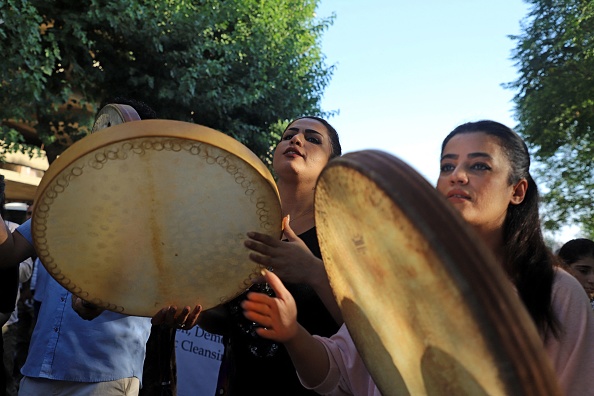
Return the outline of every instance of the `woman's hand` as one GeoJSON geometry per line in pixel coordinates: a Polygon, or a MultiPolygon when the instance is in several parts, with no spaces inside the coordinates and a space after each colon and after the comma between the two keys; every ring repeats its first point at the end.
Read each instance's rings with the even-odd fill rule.
{"type": "Polygon", "coordinates": [[[245,317],[249,320],[258,323],[261,327],[256,329],[258,335],[284,344],[299,375],[309,386],[317,386],[327,377],[330,369],[330,358],[321,342],[309,334],[297,321],[297,308],[293,297],[274,273],[264,270],[264,279],[274,290],[276,297],[271,297],[261,293],[251,292],[247,294],[247,299],[242,302],[245,317]]]}
{"type": "Polygon", "coordinates": [[[243,301],[241,305],[244,310],[244,314],[247,319],[257,323],[261,326],[255,330],[261,336],[279,342],[284,343],[292,340],[296,335],[298,331],[297,314],[297,308],[294,300],[292,296],[282,283],[278,276],[269,271],[263,270],[265,281],[271,286],[277,297],[271,297],[263,293],[251,292],[247,293],[247,299],[243,301]]]}
{"type": "Polygon", "coordinates": [[[154,325],[165,324],[173,328],[188,330],[194,327],[197,323],[199,315],[202,309],[201,305],[196,305],[192,311],[188,305],[179,311],[176,306],[169,306],[163,308],[152,317],[151,322],[154,325]]]}
{"type": "Polygon", "coordinates": [[[312,287],[325,305],[337,324],[343,324],[342,314],[333,294],[325,269],[323,261],[315,256],[298,236],[294,233],[289,224],[288,215],[284,220],[284,233],[289,242],[283,242],[265,234],[253,232],[248,233],[248,238],[244,243],[246,247],[252,250],[248,258],[272,271],[286,283],[306,284],[312,287]]]}
{"type": "Polygon", "coordinates": [[[249,238],[243,244],[252,251],[249,256],[251,260],[267,268],[268,270],[273,271],[285,282],[292,283],[303,283],[311,285],[320,278],[324,279],[326,276],[322,260],[317,259],[303,241],[294,233],[289,224],[288,218],[285,218],[284,233],[289,242],[285,242],[265,234],[255,232],[251,232],[247,234],[249,238]]]}

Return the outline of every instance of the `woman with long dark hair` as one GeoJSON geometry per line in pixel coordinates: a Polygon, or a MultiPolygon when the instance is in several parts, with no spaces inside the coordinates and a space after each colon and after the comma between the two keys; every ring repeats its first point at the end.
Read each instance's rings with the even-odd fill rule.
{"type": "Polygon", "coordinates": [[[579,395],[592,394],[594,387],[594,358],[594,320],[587,297],[579,283],[565,271],[557,266],[555,258],[544,242],[541,229],[538,205],[539,200],[537,187],[529,172],[530,158],[526,145],[516,133],[504,125],[493,121],[487,120],[460,125],[447,136],[442,145],[440,172],[437,188],[488,245],[495,257],[502,265],[538,329],[562,389],[566,395],[579,395]]]}

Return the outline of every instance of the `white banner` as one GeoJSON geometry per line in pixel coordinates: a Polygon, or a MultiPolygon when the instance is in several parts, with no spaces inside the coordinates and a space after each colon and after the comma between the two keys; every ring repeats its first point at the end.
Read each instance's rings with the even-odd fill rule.
{"type": "Polygon", "coordinates": [[[190,330],[177,330],[175,344],[176,348],[177,378],[177,396],[214,396],[216,391],[216,387],[219,369],[224,352],[224,347],[222,341],[222,336],[209,333],[197,326],[190,330]]]}

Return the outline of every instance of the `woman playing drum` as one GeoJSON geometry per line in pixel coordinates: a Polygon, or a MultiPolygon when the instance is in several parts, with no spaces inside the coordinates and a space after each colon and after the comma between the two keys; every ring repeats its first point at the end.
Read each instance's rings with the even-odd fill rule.
{"type": "MultiPolygon", "coordinates": [[[[303,117],[295,120],[289,124],[275,150],[273,164],[281,200],[283,215],[290,219],[285,220],[285,242],[259,233],[250,233],[245,246],[255,251],[250,257],[255,261],[275,271],[285,282],[295,297],[300,314],[297,320],[311,333],[329,337],[338,330],[337,321],[341,321],[340,312],[334,300],[322,262],[314,222],[314,189],[318,176],[330,159],[342,154],[337,132],[325,120],[315,117],[303,117]]],[[[292,395],[315,394],[301,386],[286,350],[283,346],[261,338],[256,333],[255,324],[244,319],[240,304],[245,298],[245,294],[228,303],[200,314],[199,325],[208,331],[225,335],[225,356],[221,365],[217,394],[234,395],[244,394],[273,395],[292,395]],[[257,377],[265,374],[268,381],[254,381],[257,377]]],[[[256,285],[251,289],[263,292],[269,291],[268,286],[256,285]]]]}

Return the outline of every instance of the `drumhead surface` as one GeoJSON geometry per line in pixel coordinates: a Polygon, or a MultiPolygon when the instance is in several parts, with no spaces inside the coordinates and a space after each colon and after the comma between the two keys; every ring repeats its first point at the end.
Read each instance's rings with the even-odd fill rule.
{"type": "Polygon", "coordinates": [[[534,325],[505,275],[485,247],[451,206],[423,177],[399,159],[380,151],[367,150],[347,154],[332,160],[319,177],[315,195],[315,219],[324,263],[334,292],[353,340],[376,384],[384,395],[559,395],[554,374],[534,325]]]}
{"type": "Polygon", "coordinates": [[[278,192],[271,174],[257,156],[239,142],[224,134],[196,124],[164,120],[145,120],[125,123],[107,128],[86,137],[69,148],[50,166],[38,187],[32,229],[34,244],[41,260],[52,276],[73,293],[104,308],[130,315],[152,316],[161,308],[170,305],[210,308],[235,296],[251,285],[251,279],[259,274],[259,266],[248,259],[249,250],[242,245],[248,231],[258,231],[280,238],[282,219],[278,192]]]}

